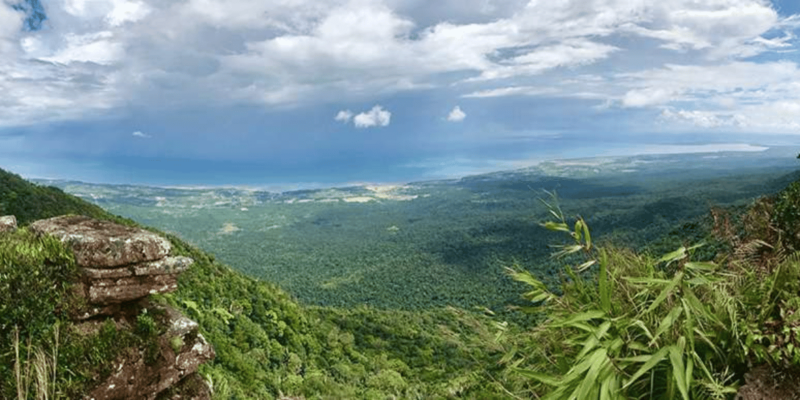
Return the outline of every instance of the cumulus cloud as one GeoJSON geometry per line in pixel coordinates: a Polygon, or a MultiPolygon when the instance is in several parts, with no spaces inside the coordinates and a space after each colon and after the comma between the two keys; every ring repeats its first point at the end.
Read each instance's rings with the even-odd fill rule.
{"type": "Polygon", "coordinates": [[[132,134],[132,136],[140,138],[150,138],[151,136],[140,131],[134,131],[132,134]]]}
{"type": "Polygon", "coordinates": [[[353,116],[353,113],[349,110],[342,110],[337,113],[337,114],[334,119],[337,121],[343,122],[344,123],[348,123],[353,116]]]}
{"type": "Polygon", "coordinates": [[[461,106],[455,106],[450,112],[447,117],[447,120],[451,122],[460,122],[464,120],[466,118],[467,114],[462,111],[460,107],[461,106]]]}
{"type": "Polygon", "coordinates": [[[13,47],[13,39],[18,36],[23,25],[24,15],[21,13],[14,10],[3,2],[0,2],[0,55],[8,53],[13,47]]]}
{"type": "MultiPolygon", "coordinates": [[[[797,96],[780,86],[797,87],[796,63],[752,61],[748,58],[763,53],[795,50],[799,16],[781,16],[767,0],[668,0],[654,1],[600,0],[527,1],[523,0],[444,0],[435,4],[423,1],[303,0],[246,1],[196,0],[161,2],[153,0],[52,0],[47,6],[52,28],[39,32],[22,32],[24,16],[0,0],[0,125],[32,124],[37,121],[88,118],[130,104],[152,106],[159,104],[224,105],[258,104],[270,107],[308,106],[315,103],[348,100],[365,101],[397,92],[448,87],[463,91],[463,97],[488,99],[512,95],[581,97],[626,107],[712,112],[712,105],[725,104],[726,113],[755,103],[793,102],[797,96]],[[602,81],[572,79],[586,73],[602,75],[602,81]],[[601,62],[614,62],[614,68],[594,67],[601,62]],[[687,59],[696,60],[698,65],[679,65],[687,59]],[[648,53],[648,64],[642,64],[641,51],[648,53]]],[[[334,120],[361,127],[388,126],[391,114],[384,109],[336,115],[334,120]]]]}
{"type": "Polygon", "coordinates": [[[65,64],[76,62],[90,62],[105,65],[109,65],[120,59],[124,55],[123,44],[114,40],[114,34],[109,31],[101,31],[93,33],[81,35],[71,34],[64,35],[65,45],[57,52],[51,56],[41,58],[42,60],[65,64]]]}
{"type": "Polygon", "coordinates": [[[360,113],[353,118],[354,125],[358,128],[381,127],[387,127],[390,123],[391,117],[391,113],[379,105],[375,105],[370,111],[360,113]]]}
{"type": "Polygon", "coordinates": [[[112,26],[119,26],[124,24],[127,22],[135,22],[141,20],[149,15],[153,10],[146,4],[140,1],[112,0],[113,8],[105,17],[107,23],[112,26]]]}

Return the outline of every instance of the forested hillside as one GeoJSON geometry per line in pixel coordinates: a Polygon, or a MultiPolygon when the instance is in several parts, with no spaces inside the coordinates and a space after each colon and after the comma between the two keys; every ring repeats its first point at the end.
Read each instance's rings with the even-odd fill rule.
{"type": "MultiPolygon", "coordinates": [[[[507,313],[508,304],[522,305],[518,294],[525,288],[507,277],[503,269],[517,262],[552,285],[558,284],[562,263],[550,257],[554,237],[537,223],[549,216],[539,200],[546,190],[559,193],[566,213],[585,216],[597,238],[656,254],[672,251],[680,243],[705,241],[709,233],[711,207],[745,207],[758,196],[777,192],[791,182],[797,162],[784,148],[753,154],[733,153],[644,156],[554,161],[526,169],[499,172],[448,180],[411,183],[404,185],[367,185],[283,192],[238,188],[164,188],[126,185],[97,185],[74,182],[52,182],[113,212],[175,234],[211,253],[238,271],[277,284],[304,304],[347,308],[368,305],[379,309],[424,310],[453,306],[469,310],[486,307],[505,318],[517,318],[519,313],[507,313]]],[[[711,258],[716,249],[708,245],[701,250],[711,258]]]]}
{"type": "MultiPolygon", "coordinates": [[[[201,331],[215,348],[218,357],[200,371],[213,386],[216,398],[275,398],[285,395],[319,398],[429,398],[433,397],[502,398],[504,390],[497,382],[502,374],[496,362],[502,355],[502,347],[493,345],[494,324],[489,318],[453,309],[442,309],[416,313],[383,311],[366,308],[344,309],[304,307],[275,285],[247,277],[216,261],[215,257],[187,244],[176,236],[168,235],[176,254],[192,256],[196,264],[180,278],[178,293],[155,297],[154,301],[171,303],[200,324],[201,331]]],[[[0,392],[6,398],[14,398],[13,325],[21,326],[22,360],[28,350],[40,348],[51,350],[57,347],[53,337],[54,328],[59,325],[61,350],[58,354],[58,398],[73,398],[110,372],[108,360],[115,355],[114,341],[145,339],[121,337],[112,330],[103,330],[95,338],[86,338],[73,331],[64,311],[69,301],[68,288],[59,286],[48,301],[29,301],[12,310],[3,309],[0,319],[2,330],[0,392]]],[[[0,299],[10,299],[15,296],[34,300],[51,281],[69,270],[27,275],[18,269],[26,265],[50,271],[64,250],[56,244],[41,247],[36,238],[23,229],[16,234],[1,236],[0,276],[5,280],[19,276],[14,285],[0,285],[0,299]],[[33,251],[35,256],[23,259],[22,251],[33,251]]],[[[53,215],[57,211],[88,214],[98,218],[133,224],[55,189],[33,185],[1,170],[0,175],[14,186],[0,186],[0,198],[6,199],[3,210],[21,210],[21,197],[10,197],[8,187],[25,194],[25,200],[54,206],[25,214],[23,221],[28,222],[53,215]],[[54,201],[52,193],[62,193],[54,201]],[[35,193],[48,194],[40,199],[35,193]]]]}
{"type": "Polygon", "coordinates": [[[21,224],[27,224],[35,220],[66,214],[78,214],[96,217],[109,215],[99,207],[67,194],[57,187],[34,185],[15,174],[0,170],[0,215],[14,215],[21,224]]]}
{"type": "MultiPolygon", "coordinates": [[[[593,223],[561,208],[556,197],[543,199],[549,219],[541,228],[565,234],[550,276],[531,274],[529,266],[519,264],[507,271],[520,284],[526,299],[520,311],[531,313],[533,325],[518,326],[494,315],[454,308],[433,308],[422,311],[382,310],[368,307],[340,308],[302,305],[276,285],[243,275],[218,261],[215,257],[167,233],[176,254],[192,257],[196,264],[181,277],[177,293],[152,297],[154,301],[172,304],[200,323],[202,332],[216,348],[217,358],[200,370],[218,399],[302,397],[307,398],[537,398],[548,394],[549,398],[730,398],[738,392],[744,399],[777,398],[792,391],[800,344],[796,336],[797,284],[800,274],[796,227],[800,221],[800,182],[793,182],[778,194],[732,208],[717,208],[693,224],[686,237],[678,231],[666,232],[651,242],[646,253],[638,253],[593,234],[593,223]],[[672,248],[669,253],[657,253],[658,248],[672,248]]],[[[55,376],[56,398],[73,398],[110,371],[105,360],[115,355],[113,342],[147,340],[147,335],[119,336],[111,325],[88,339],[73,331],[63,312],[69,305],[65,287],[52,287],[52,295],[41,297],[23,295],[42,292],[49,280],[69,272],[69,260],[61,248],[23,230],[0,237],[0,277],[18,279],[13,287],[0,285],[0,298],[44,299],[48,301],[26,301],[0,315],[2,332],[0,391],[7,399],[15,396],[14,343],[19,343],[23,359],[33,349],[54,350],[54,333],[62,344],[55,376]],[[19,276],[23,266],[43,268],[39,274],[19,276]],[[13,326],[25,325],[16,341],[13,326]],[[51,269],[55,265],[66,265],[67,269],[51,269]]],[[[85,207],[99,218],[136,224],[101,211],[73,198],[68,204],[85,207]]],[[[48,191],[22,182],[17,190],[48,191]]],[[[634,230],[614,232],[618,239],[637,234],[634,230]]],[[[14,200],[6,201],[6,210],[21,206],[14,200]]],[[[797,176],[788,175],[773,182],[789,182],[797,176]]],[[[550,235],[551,243],[560,243],[558,236],[550,235]]],[[[39,218],[31,212],[26,221],[39,218]]]]}

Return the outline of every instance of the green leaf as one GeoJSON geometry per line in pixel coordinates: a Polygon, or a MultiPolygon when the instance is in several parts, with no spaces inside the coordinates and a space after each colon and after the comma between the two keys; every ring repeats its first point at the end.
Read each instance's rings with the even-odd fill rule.
{"type": "MultiPolygon", "coordinates": [[[[566,223],[562,223],[550,221],[540,224],[540,225],[549,230],[553,231],[557,231],[570,232],[570,230],[567,224],[566,223]]],[[[557,218],[558,216],[554,214],[557,218]]]]}
{"type": "Polygon", "coordinates": [[[666,286],[655,300],[651,304],[647,311],[649,313],[659,306],[680,283],[683,277],[683,272],[681,271],[675,274],[675,276],[671,282],[666,286]]]}
{"type": "Polygon", "coordinates": [[[640,284],[652,285],[661,284],[667,284],[671,282],[671,280],[652,278],[644,278],[626,277],[621,278],[631,283],[640,284]]]}
{"type": "Polygon", "coordinates": [[[600,298],[601,308],[606,312],[611,312],[610,293],[607,272],[607,266],[608,262],[607,255],[605,253],[601,255],[599,270],[598,275],[598,287],[600,298]]]}
{"type": "Polygon", "coordinates": [[[650,348],[644,344],[640,342],[634,341],[632,341],[627,343],[627,347],[630,349],[638,351],[646,351],[650,348]]]}
{"type": "Polygon", "coordinates": [[[540,373],[533,371],[522,369],[515,369],[514,371],[524,377],[536,380],[546,385],[550,386],[559,387],[562,385],[562,381],[552,376],[545,374],[540,373]]]}
{"type": "Polygon", "coordinates": [[[584,238],[586,245],[587,250],[590,250],[592,247],[592,242],[588,224],[581,217],[583,232],[584,238]]]}
{"type": "Polygon", "coordinates": [[[650,345],[653,345],[661,334],[662,334],[672,327],[684,309],[680,306],[675,306],[668,315],[663,318],[656,331],[654,336],[651,340],[650,345]]]}
{"type": "Polygon", "coordinates": [[[557,258],[559,258],[567,255],[576,253],[582,250],[584,248],[580,245],[572,245],[568,246],[552,246],[554,247],[562,249],[561,250],[553,254],[552,257],[557,258]]]}
{"type": "Polygon", "coordinates": [[[583,272],[587,269],[593,265],[597,263],[597,261],[595,260],[590,260],[586,262],[585,262],[578,266],[577,270],[579,271],[577,272],[583,272]]]}
{"type": "Polygon", "coordinates": [[[698,271],[712,272],[717,269],[717,265],[712,262],[687,262],[684,266],[688,269],[698,271]]]}
{"type": "Polygon", "coordinates": [[[687,359],[686,368],[686,375],[685,373],[686,382],[685,384],[687,388],[692,388],[693,372],[694,362],[692,358],[691,357],[687,359]]]}
{"type": "Polygon", "coordinates": [[[649,330],[646,326],[643,321],[639,320],[637,320],[632,323],[633,326],[638,327],[646,334],[648,338],[652,340],[653,336],[649,330]]]}
{"type": "Polygon", "coordinates": [[[616,396],[617,392],[619,388],[619,383],[618,376],[612,373],[603,379],[600,389],[600,400],[614,400],[619,396],[616,396]]]}
{"type": "Polygon", "coordinates": [[[609,362],[606,350],[602,348],[594,352],[590,358],[592,365],[582,382],[577,392],[577,399],[581,399],[596,398],[596,396],[588,396],[591,390],[597,390],[597,378],[600,372],[609,362]]]}
{"type": "Polygon", "coordinates": [[[600,340],[604,337],[611,326],[611,322],[607,321],[598,327],[596,331],[587,338],[585,342],[582,351],[574,358],[580,359],[593,349],[598,345],[600,340]]]}
{"type": "Polygon", "coordinates": [[[689,400],[689,397],[687,383],[687,378],[685,375],[685,369],[683,361],[681,349],[677,345],[668,346],[670,359],[673,369],[673,377],[684,400],[689,400]]]}
{"type": "Polygon", "coordinates": [[[670,349],[666,347],[659,350],[659,351],[649,356],[641,356],[644,360],[646,357],[646,361],[638,371],[631,376],[631,377],[623,387],[623,389],[627,388],[632,384],[640,377],[654,367],[666,357],[670,349]]]}
{"type": "Polygon", "coordinates": [[[578,219],[575,224],[574,228],[574,232],[572,234],[573,238],[577,241],[576,242],[580,243],[582,236],[583,225],[583,221],[582,219],[578,219]]]}
{"type": "Polygon", "coordinates": [[[683,246],[678,249],[665,255],[658,260],[658,263],[665,262],[670,263],[684,259],[687,255],[687,249],[683,246]]]}
{"type": "Polygon", "coordinates": [[[582,377],[585,372],[589,370],[593,366],[594,358],[601,350],[604,354],[606,350],[601,348],[596,350],[589,356],[569,370],[567,374],[563,378],[563,382],[566,384],[576,381],[582,377]]]}
{"type": "Polygon", "coordinates": [[[605,317],[605,312],[598,310],[594,310],[586,312],[575,314],[566,320],[550,324],[551,327],[576,326],[576,323],[588,321],[593,319],[597,319],[605,317]]]}

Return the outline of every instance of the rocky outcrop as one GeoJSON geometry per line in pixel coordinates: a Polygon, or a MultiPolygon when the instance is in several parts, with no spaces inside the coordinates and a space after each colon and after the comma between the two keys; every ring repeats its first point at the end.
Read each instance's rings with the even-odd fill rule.
{"type": "Polygon", "coordinates": [[[17,221],[14,215],[8,216],[0,216],[0,233],[13,231],[17,229],[17,221]]]}
{"type": "Polygon", "coordinates": [[[147,304],[151,313],[165,313],[167,328],[166,332],[158,337],[155,360],[148,360],[148,355],[133,348],[114,362],[114,373],[87,395],[85,399],[102,400],[143,399],[152,400],[158,398],[164,398],[167,394],[176,395],[180,398],[201,400],[210,399],[210,390],[196,373],[198,366],[216,357],[213,348],[198,331],[198,324],[168,306],[154,306],[147,304]],[[189,378],[188,382],[182,381],[189,378]]]}
{"type": "Polygon", "coordinates": [[[177,276],[190,267],[193,261],[186,257],[169,257],[171,246],[168,240],[154,233],[142,229],[134,228],[81,216],[64,216],[34,222],[29,228],[35,232],[49,234],[58,238],[72,249],[83,278],[76,289],[89,305],[77,318],[85,319],[100,315],[109,315],[117,312],[119,304],[136,300],[151,294],[171,292],[177,289],[177,276]]]}
{"type": "Polygon", "coordinates": [[[187,257],[170,256],[171,246],[168,240],[154,233],[145,230],[79,216],[64,216],[34,222],[29,228],[36,233],[53,235],[67,245],[73,252],[81,277],[74,287],[77,294],[85,299],[86,307],[74,315],[79,332],[92,333],[104,321],[110,319],[121,329],[134,329],[140,315],[148,312],[161,328],[146,348],[126,348],[117,360],[108,360],[114,364],[113,373],[87,395],[85,399],[102,400],[143,399],[152,400],[164,397],[201,400],[210,399],[210,389],[197,374],[198,366],[216,357],[213,348],[200,333],[197,324],[169,306],[151,303],[147,298],[151,294],[172,292],[177,289],[177,276],[191,267],[193,260],[187,257]]]}
{"type": "Polygon", "coordinates": [[[72,249],[78,265],[88,267],[106,269],[162,259],[168,255],[171,247],[167,239],[146,230],[124,226],[110,222],[97,220],[82,216],[62,216],[34,222],[31,226],[31,230],[50,234],[60,239],[72,249]]]}
{"type": "Polygon", "coordinates": [[[800,369],[796,368],[784,369],[765,364],[754,368],[745,374],[745,378],[746,384],[740,387],[736,396],[736,400],[800,400],[800,369]]]}

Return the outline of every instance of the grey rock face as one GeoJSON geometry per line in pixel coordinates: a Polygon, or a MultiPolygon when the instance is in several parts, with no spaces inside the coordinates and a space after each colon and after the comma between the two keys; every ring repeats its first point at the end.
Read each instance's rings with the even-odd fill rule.
{"type": "Polygon", "coordinates": [[[82,272],[83,280],[75,289],[92,305],[78,319],[84,319],[99,315],[106,315],[116,309],[108,306],[133,301],[152,294],[171,292],[177,289],[177,276],[190,267],[193,262],[189,257],[168,257],[171,246],[167,239],[148,231],[81,216],[63,216],[35,222],[31,225],[31,229],[42,234],[46,233],[57,237],[71,249],[82,272]]]}
{"type": "MultiPolygon", "coordinates": [[[[170,307],[165,307],[169,327],[166,333],[159,338],[159,354],[156,363],[148,363],[140,352],[129,352],[114,361],[115,372],[85,397],[93,400],[154,399],[162,392],[169,388],[178,386],[181,381],[188,379],[203,382],[195,376],[198,366],[216,357],[213,348],[198,331],[197,324],[170,307]],[[171,343],[176,337],[180,337],[181,347],[176,351],[171,343]]],[[[191,397],[200,399],[204,398],[201,393],[191,397]]]]}
{"type": "Polygon", "coordinates": [[[0,233],[13,231],[17,229],[17,221],[14,215],[10,215],[8,216],[0,216],[0,233]]]}
{"type": "Polygon", "coordinates": [[[73,250],[78,265],[85,267],[98,268],[111,268],[162,259],[167,256],[171,248],[168,240],[149,231],[125,226],[105,221],[101,221],[82,216],[62,216],[34,222],[31,226],[32,230],[39,233],[48,233],[58,238],[73,250]]]}
{"type": "Polygon", "coordinates": [[[215,357],[214,349],[199,332],[198,324],[170,307],[152,305],[146,297],[151,294],[170,292],[177,289],[177,276],[192,266],[193,260],[187,257],[169,256],[171,245],[167,239],[147,231],[80,216],[66,216],[37,221],[30,226],[32,230],[40,234],[50,234],[60,239],[73,253],[81,273],[80,281],[74,283],[73,290],[86,299],[87,306],[77,312],[73,319],[81,322],[77,326],[90,330],[101,323],[99,316],[111,316],[117,326],[127,330],[136,325],[138,316],[134,313],[157,311],[161,335],[154,338],[158,348],[157,354],[151,354],[152,347],[125,348],[116,360],[107,360],[113,363],[114,372],[83,398],[92,400],[139,399],[154,400],[169,395],[171,399],[210,400],[211,390],[196,372],[199,366],[215,357]]]}

